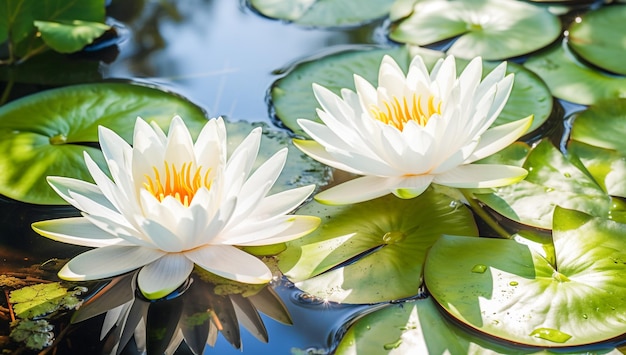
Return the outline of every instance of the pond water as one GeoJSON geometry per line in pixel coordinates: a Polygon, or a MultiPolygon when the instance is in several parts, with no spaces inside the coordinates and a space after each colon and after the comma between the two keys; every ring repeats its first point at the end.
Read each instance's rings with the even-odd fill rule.
{"type": "MultiPolygon", "coordinates": [[[[262,122],[281,130],[268,107],[268,96],[271,84],[301,60],[351,47],[356,44],[394,45],[385,35],[387,22],[381,20],[347,29],[327,29],[309,28],[266,18],[254,12],[241,1],[229,0],[112,0],[108,6],[107,12],[120,37],[118,54],[114,60],[99,66],[104,80],[124,79],[158,86],[187,98],[205,110],[209,117],[223,116],[232,121],[262,122]]],[[[287,309],[293,324],[286,325],[261,312],[262,326],[266,327],[269,342],[260,341],[250,326],[241,327],[241,349],[235,348],[223,334],[218,335],[214,347],[206,346],[206,354],[325,354],[333,351],[350,322],[379,307],[368,305],[343,305],[312,298],[296,288],[286,279],[272,281],[271,286],[287,309]]],[[[68,259],[88,249],[60,243],[42,237],[32,231],[31,223],[39,220],[79,215],[75,208],[59,206],[37,206],[0,198],[0,272],[24,277],[30,265],[48,261],[53,269],[57,259],[68,259]]],[[[102,348],[98,338],[104,317],[100,316],[76,325],[58,346],[58,353],[90,352],[102,348]]],[[[555,107],[540,136],[549,138],[558,147],[565,150],[571,122],[562,119],[588,107],[555,99],[555,107]]],[[[168,321],[168,316],[201,302],[190,291],[194,284],[171,303],[151,303],[151,321],[155,324],[168,321]]],[[[484,235],[496,235],[488,225],[478,220],[478,226],[484,235]]],[[[187,354],[192,352],[184,342],[175,353],[187,354]]],[[[147,325],[149,332],[165,331],[157,326],[147,325]]],[[[121,353],[134,354],[134,350],[129,346],[121,353]]],[[[92,291],[104,285],[94,283],[92,291]]],[[[623,344],[623,336],[614,343],[623,344]]],[[[195,285],[202,284],[197,277],[195,285]]]]}

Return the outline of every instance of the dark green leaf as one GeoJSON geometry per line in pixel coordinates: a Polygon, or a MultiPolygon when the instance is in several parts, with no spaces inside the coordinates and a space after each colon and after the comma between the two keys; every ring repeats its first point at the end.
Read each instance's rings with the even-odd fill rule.
{"type": "Polygon", "coordinates": [[[105,33],[110,27],[102,23],[73,20],[75,21],[63,22],[34,21],[34,23],[41,34],[41,37],[46,44],[54,50],[61,53],[71,53],[79,51],[105,33]]]}

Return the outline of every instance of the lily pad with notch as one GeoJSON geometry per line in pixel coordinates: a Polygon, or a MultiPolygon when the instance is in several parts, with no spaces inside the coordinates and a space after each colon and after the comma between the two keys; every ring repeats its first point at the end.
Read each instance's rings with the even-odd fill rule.
{"type": "Polygon", "coordinates": [[[443,234],[477,235],[477,229],[472,215],[468,208],[458,201],[430,189],[414,199],[403,200],[391,195],[358,204],[342,206],[330,206],[312,202],[301,208],[297,213],[319,216],[323,220],[320,228],[305,237],[287,243],[287,249],[279,255],[279,268],[297,287],[314,296],[331,301],[347,303],[372,303],[399,299],[417,295],[422,281],[422,267],[426,252],[435,241],[443,234]]]}
{"type": "Polygon", "coordinates": [[[553,239],[556,258],[553,263],[526,245],[510,240],[453,236],[444,236],[435,243],[427,257],[424,271],[426,286],[434,298],[452,317],[478,331],[496,338],[526,345],[546,347],[564,347],[584,345],[605,341],[626,333],[626,300],[623,296],[626,291],[626,238],[626,225],[580,212],[557,207],[554,213],[553,239]]]}
{"type": "MultiPolygon", "coordinates": [[[[553,212],[556,206],[574,209],[588,213],[595,216],[608,217],[611,206],[611,198],[595,181],[577,159],[565,156],[552,145],[549,141],[544,139],[532,149],[524,161],[522,166],[529,172],[525,180],[515,184],[494,189],[488,193],[484,190],[475,192],[476,198],[498,213],[514,221],[535,227],[550,229],[553,223],[552,218],[553,212]]],[[[510,161],[519,161],[519,150],[504,151],[502,154],[516,154],[510,161]]],[[[489,157],[484,162],[490,162],[489,157]]],[[[505,159],[499,155],[498,159],[505,159]]]]}
{"type": "Polygon", "coordinates": [[[430,0],[428,1],[418,1],[410,15],[393,26],[389,34],[390,38],[395,41],[423,46],[432,44],[457,37],[446,53],[468,59],[481,55],[486,60],[499,60],[523,55],[545,47],[557,39],[561,33],[561,27],[559,19],[545,9],[523,2],[507,0],[490,0],[452,1],[430,0]]]}

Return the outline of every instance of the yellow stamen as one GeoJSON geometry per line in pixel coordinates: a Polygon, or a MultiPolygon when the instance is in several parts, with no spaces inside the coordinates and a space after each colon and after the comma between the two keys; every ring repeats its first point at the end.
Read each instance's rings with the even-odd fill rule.
{"type": "Polygon", "coordinates": [[[163,182],[158,169],[153,166],[154,177],[145,174],[146,181],[142,184],[148,191],[160,201],[163,201],[167,196],[171,196],[175,198],[185,206],[189,205],[197,191],[202,187],[210,189],[212,181],[210,177],[210,168],[202,174],[202,167],[194,167],[192,163],[183,163],[179,171],[174,164],[170,164],[166,161],[164,163],[165,181],[163,182]]]}
{"type": "Polygon", "coordinates": [[[383,102],[384,107],[373,106],[369,109],[373,117],[386,124],[391,125],[402,131],[406,122],[413,121],[424,127],[434,114],[441,114],[442,101],[435,104],[435,97],[431,95],[426,101],[420,96],[414,95],[409,98],[410,102],[407,101],[407,97],[402,97],[401,102],[397,97],[393,97],[390,102],[383,102]]]}

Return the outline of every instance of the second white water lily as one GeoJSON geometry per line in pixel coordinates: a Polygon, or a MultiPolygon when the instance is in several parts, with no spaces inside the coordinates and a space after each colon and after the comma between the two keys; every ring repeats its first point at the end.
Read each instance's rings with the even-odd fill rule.
{"type": "Polygon", "coordinates": [[[299,148],[314,159],[333,167],[362,176],[329,189],[315,196],[319,201],[331,204],[348,204],[372,199],[391,193],[402,198],[418,197],[431,183],[461,188],[497,187],[518,182],[527,175],[526,170],[513,166],[472,163],[499,151],[518,139],[530,127],[532,116],[490,128],[502,110],[510,94],[513,83],[513,74],[505,76],[506,66],[504,62],[482,79],[482,62],[479,57],[471,61],[460,76],[456,76],[456,62],[452,56],[439,60],[430,74],[420,56],[413,58],[406,75],[391,57],[385,56],[380,66],[377,89],[360,76],[355,75],[356,92],[343,88],[341,98],[322,86],[314,85],[314,93],[321,106],[317,113],[324,124],[299,118],[298,123],[313,140],[293,140],[299,148]]]}
{"type": "Polygon", "coordinates": [[[83,217],[59,219],[33,223],[35,231],[54,240],[96,248],[79,255],[68,262],[59,273],[60,278],[77,281],[107,278],[140,268],[138,285],[144,295],[150,298],[162,298],[185,282],[195,265],[226,278],[247,283],[266,283],[273,276],[265,263],[235,246],[255,246],[279,243],[297,238],[315,229],[319,223],[318,217],[287,215],[312,193],[314,186],[306,186],[266,196],[286,164],[287,148],[280,150],[251,174],[261,141],[261,128],[254,129],[227,159],[226,126],[221,118],[209,120],[194,143],[182,119],[176,117],[172,120],[167,137],[157,125],[150,125],[141,119],[136,120],[132,147],[111,130],[100,127],[100,142],[113,182],[86,153],[85,160],[95,184],[63,177],[50,177],[49,182],[59,195],[83,212],[83,217]]]}

